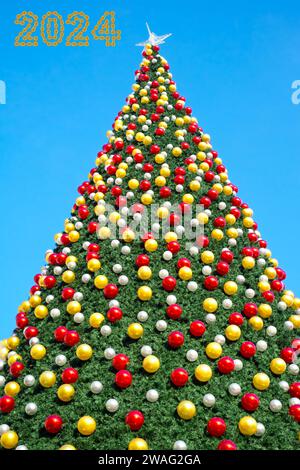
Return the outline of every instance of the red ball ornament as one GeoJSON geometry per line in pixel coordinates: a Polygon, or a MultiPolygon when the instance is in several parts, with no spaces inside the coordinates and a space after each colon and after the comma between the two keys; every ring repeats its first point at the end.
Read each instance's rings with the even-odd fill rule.
{"type": "Polygon", "coordinates": [[[250,318],[257,315],[258,309],[256,304],[252,303],[248,303],[244,305],[243,311],[244,315],[248,318],[250,318]]]}
{"type": "Polygon", "coordinates": [[[228,440],[224,439],[218,445],[217,449],[223,451],[237,450],[237,446],[236,445],[232,440],[228,440]]]}
{"type": "Polygon", "coordinates": [[[62,291],[62,297],[64,301],[72,299],[75,293],[75,290],[73,288],[69,287],[65,287],[62,291]]]}
{"type": "Polygon", "coordinates": [[[104,296],[105,298],[109,299],[113,299],[118,295],[119,291],[118,287],[114,284],[109,284],[105,286],[103,290],[104,296]]]}
{"type": "Polygon", "coordinates": [[[223,435],[225,433],[226,429],[226,425],[225,421],[222,418],[216,417],[209,419],[207,426],[207,430],[210,435],[214,437],[219,437],[223,435]]]}
{"type": "Polygon", "coordinates": [[[210,291],[217,289],[219,282],[217,277],[213,276],[207,276],[204,281],[204,283],[203,283],[205,288],[210,291]]]}
{"type": "Polygon", "coordinates": [[[291,396],[291,397],[300,399],[300,382],[295,382],[291,384],[289,389],[289,393],[291,396]]]}
{"type": "Polygon", "coordinates": [[[16,326],[21,329],[23,330],[24,328],[28,326],[29,322],[28,318],[27,318],[26,314],[22,313],[18,313],[16,316],[16,326]]]}
{"type": "Polygon", "coordinates": [[[241,400],[241,404],[244,410],[251,412],[255,411],[259,406],[260,402],[259,398],[256,394],[252,393],[248,393],[244,394],[241,400]]]}
{"type": "Polygon", "coordinates": [[[123,314],[122,310],[118,307],[113,307],[109,309],[107,313],[107,319],[112,323],[114,323],[120,320],[123,316],[123,314]]]}
{"type": "Polygon", "coordinates": [[[32,326],[28,326],[24,331],[24,337],[28,340],[29,340],[34,337],[37,337],[39,333],[39,331],[36,327],[32,326]]]}
{"type": "Polygon", "coordinates": [[[62,372],[62,380],[65,384],[69,384],[76,383],[79,377],[78,371],[75,369],[71,367],[67,368],[62,372]]]}
{"type": "Polygon", "coordinates": [[[290,364],[291,363],[293,362],[295,352],[293,348],[291,347],[287,347],[283,349],[282,348],[280,355],[280,356],[285,362],[290,364]]]}
{"type": "Polygon", "coordinates": [[[47,289],[49,289],[53,288],[56,284],[56,278],[54,276],[50,275],[44,278],[44,284],[47,289]]]}
{"type": "Polygon", "coordinates": [[[289,414],[293,417],[295,421],[299,423],[300,421],[300,405],[291,405],[289,409],[289,414]]]}
{"type": "Polygon", "coordinates": [[[45,426],[46,431],[51,434],[57,434],[62,428],[63,423],[62,418],[58,415],[51,415],[47,417],[44,424],[45,426]]]}
{"type": "Polygon", "coordinates": [[[76,330],[70,330],[69,332],[68,330],[64,337],[64,342],[67,346],[71,347],[75,345],[80,341],[80,337],[76,330]]]}
{"type": "Polygon", "coordinates": [[[256,352],[256,348],[255,344],[249,341],[246,341],[242,343],[240,349],[240,353],[244,358],[249,359],[254,356],[256,352]]]}
{"type": "Polygon", "coordinates": [[[165,199],[166,198],[170,197],[172,193],[171,189],[168,187],[162,187],[160,190],[160,197],[165,199]]]}
{"type": "Polygon", "coordinates": [[[191,261],[187,258],[180,258],[177,263],[177,268],[179,269],[183,267],[191,267],[191,261]]]}
{"type": "Polygon", "coordinates": [[[273,292],[271,291],[266,291],[262,293],[262,295],[267,302],[271,303],[275,300],[275,296],[273,292]]]}
{"type": "Polygon", "coordinates": [[[224,261],[221,261],[217,263],[216,270],[219,275],[224,276],[227,274],[228,274],[230,268],[228,263],[224,261]]]}
{"type": "Polygon", "coordinates": [[[149,256],[148,256],[144,254],[139,254],[141,255],[138,255],[135,262],[137,267],[146,266],[148,266],[150,264],[150,260],[149,256]]]}
{"type": "Polygon", "coordinates": [[[131,431],[138,431],[143,426],[144,422],[144,417],[143,413],[137,410],[133,410],[128,413],[127,414],[125,418],[125,424],[128,425],[131,431]]]}
{"type": "Polygon", "coordinates": [[[117,372],[115,378],[115,383],[119,388],[124,389],[128,388],[132,383],[132,374],[127,370],[121,370],[117,372]]]}
{"type": "Polygon", "coordinates": [[[9,413],[13,410],[15,405],[15,401],[13,397],[6,395],[0,398],[0,411],[3,413],[9,413]]]}
{"type": "Polygon", "coordinates": [[[175,289],[176,285],[176,280],[174,277],[170,276],[166,276],[162,281],[162,285],[163,289],[169,292],[173,291],[175,289]]]}
{"type": "Polygon", "coordinates": [[[187,383],[189,376],[188,377],[188,372],[183,368],[177,368],[172,371],[171,374],[170,379],[171,377],[171,382],[177,387],[182,387],[187,383]]]}
{"type": "Polygon", "coordinates": [[[178,253],[180,250],[180,244],[176,241],[172,241],[167,244],[167,249],[173,253],[174,254],[178,253]]]}
{"type": "Polygon", "coordinates": [[[229,319],[228,317],[229,324],[238,325],[236,326],[241,326],[243,324],[244,320],[244,319],[241,313],[237,312],[232,312],[234,313],[230,314],[229,319]]]}
{"type": "Polygon", "coordinates": [[[25,366],[24,365],[24,364],[19,361],[15,361],[10,367],[10,374],[15,378],[19,377],[23,371],[25,366]]]}
{"type": "Polygon", "coordinates": [[[184,334],[179,331],[172,331],[168,336],[168,344],[172,349],[176,349],[180,347],[184,344],[184,334]]]}
{"type": "Polygon", "coordinates": [[[58,342],[63,342],[67,332],[68,332],[67,328],[64,326],[60,326],[55,329],[54,334],[55,340],[58,342]]]}
{"type": "Polygon", "coordinates": [[[197,337],[202,337],[206,330],[206,326],[205,325],[202,321],[198,320],[194,320],[190,325],[190,332],[192,336],[197,337]]]}
{"type": "Polygon", "coordinates": [[[233,261],[234,257],[233,253],[230,250],[226,249],[222,251],[220,256],[223,261],[225,261],[230,264],[233,261]]]}
{"type": "Polygon", "coordinates": [[[235,366],[232,358],[228,356],[225,356],[220,359],[219,360],[217,365],[218,367],[219,372],[223,374],[229,374],[232,372],[233,372],[235,366]]]}
{"type": "Polygon", "coordinates": [[[166,310],[167,316],[172,319],[175,320],[179,319],[182,314],[182,310],[183,311],[181,306],[177,304],[171,304],[173,305],[169,305],[166,310]]]}
{"type": "Polygon", "coordinates": [[[121,370],[125,370],[130,361],[129,357],[127,355],[120,353],[116,355],[115,355],[113,359],[112,360],[112,365],[114,368],[115,369],[119,371],[121,370]]]}

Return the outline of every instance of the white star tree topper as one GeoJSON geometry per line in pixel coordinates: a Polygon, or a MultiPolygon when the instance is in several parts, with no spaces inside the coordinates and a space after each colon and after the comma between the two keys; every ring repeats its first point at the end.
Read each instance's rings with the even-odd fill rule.
{"type": "Polygon", "coordinates": [[[156,45],[165,43],[165,40],[173,34],[170,33],[159,36],[152,32],[151,31],[149,26],[147,22],[146,25],[149,34],[149,38],[144,42],[142,42],[135,45],[140,46],[146,46],[147,44],[156,45]]]}

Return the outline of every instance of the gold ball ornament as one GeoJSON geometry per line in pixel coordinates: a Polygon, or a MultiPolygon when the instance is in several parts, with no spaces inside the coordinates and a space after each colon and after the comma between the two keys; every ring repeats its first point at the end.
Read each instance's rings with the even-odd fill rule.
{"type": "Polygon", "coordinates": [[[280,375],[283,374],[285,371],[287,366],[285,361],[283,359],[279,358],[275,358],[271,361],[270,365],[270,369],[274,375],[280,375]]]}
{"type": "Polygon", "coordinates": [[[143,326],[139,323],[132,323],[128,326],[127,333],[130,338],[135,340],[141,338],[141,337],[143,334],[144,330],[143,326]]]}
{"type": "Polygon", "coordinates": [[[179,278],[186,281],[191,279],[193,275],[191,268],[187,267],[181,267],[178,272],[179,278]]]}
{"type": "Polygon", "coordinates": [[[106,276],[102,275],[98,275],[94,280],[94,285],[99,289],[104,289],[108,283],[108,280],[106,276]]]}
{"type": "Polygon", "coordinates": [[[234,295],[238,291],[238,287],[236,283],[233,281],[226,281],[223,287],[224,292],[228,295],[234,295]]]}
{"type": "Polygon", "coordinates": [[[89,436],[95,432],[96,428],[96,421],[90,416],[84,416],[79,419],[77,424],[77,428],[80,434],[85,436],[89,436]]]}
{"type": "Polygon", "coordinates": [[[58,449],[64,451],[72,450],[76,450],[76,449],[73,445],[69,444],[66,444],[62,446],[58,449]]]}
{"type": "Polygon", "coordinates": [[[141,266],[138,270],[137,274],[140,279],[143,280],[147,280],[151,279],[152,275],[152,271],[150,267],[146,266],[141,266]]]}
{"type": "Polygon", "coordinates": [[[92,314],[91,315],[89,318],[89,323],[92,328],[99,328],[103,322],[104,320],[104,316],[102,313],[96,312],[92,314]]]}
{"type": "Polygon", "coordinates": [[[143,301],[149,301],[152,297],[152,290],[150,287],[146,286],[142,286],[138,289],[137,294],[139,299],[143,301]]]}
{"type": "Polygon", "coordinates": [[[39,381],[42,387],[46,388],[50,388],[51,387],[55,384],[56,380],[56,375],[54,372],[50,371],[45,371],[41,373],[39,377],[39,381]]]}
{"type": "Polygon", "coordinates": [[[207,355],[210,359],[216,359],[220,357],[222,353],[222,347],[219,343],[215,342],[210,342],[206,347],[205,351],[207,355]]]}
{"type": "Polygon", "coordinates": [[[243,268],[249,270],[253,268],[254,268],[255,264],[255,259],[253,257],[247,256],[242,259],[242,264],[243,268]]]}
{"type": "Polygon", "coordinates": [[[241,329],[236,325],[230,325],[226,327],[225,331],[225,335],[228,340],[232,341],[236,341],[240,338],[241,334],[241,329]]]}
{"type": "Polygon", "coordinates": [[[177,412],[180,418],[182,418],[184,420],[191,420],[196,414],[196,407],[193,402],[192,402],[188,400],[184,400],[180,402],[177,407],[177,412]]]}
{"type": "Polygon", "coordinates": [[[144,243],[145,249],[149,252],[153,252],[157,250],[158,246],[158,244],[156,240],[152,239],[148,239],[147,241],[146,239],[145,245],[144,243]]]}
{"type": "Polygon", "coordinates": [[[81,304],[77,301],[72,301],[67,304],[67,312],[71,315],[73,315],[81,311],[81,304]]]}
{"type": "Polygon", "coordinates": [[[244,417],[240,419],[238,426],[241,433],[242,434],[246,436],[251,436],[255,434],[257,430],[257,423],[255,419],[250,416],[244,416],[244,417]]]}
{"type": "Polygon", "coordinates": [[[217,310],[218,306],[218,302],[213,298],[206,298],[203,302],[203,308],[206,312],[210,313],[214,313],[217,310]]]}
{"type": "Polygon", "coordinates": [[[7,339],[6,343],[8,348],[11,350],[16,350],[20,343],[20,339],[16,336],[11,336],[11,337],[7,339]]]}
{"type": "Polygon", "coordinates": [[[210,366],[205,364],[201,364],[197,366],[195,370],[195,376],[198,381],[203,382],[207,382],[211,379],[212,375],[212,370],[210,366]]]}
{"type": "Polygon", "coordinates": [[[87,344],[82,344],[78,346],[76,350],[76,355],[80,360],[85,361],[89,360],[91,357],[93,353],[92,347],[87,344]]]}
{"type": "Polygon", "coordinates": [[[4,390],[5,394],[9,396],[14,397],[19,394],[20,390],[21,390],[20,386],[17,382],[13,381],[10,381],[5,385],[4,390]]]}
{"type": "Polygon", "coordinates": [[[263,373],[257,373],[253,378],[253,384],[256,389],[262,391],[268,389],[270,385],[270,380],[267,374],[263,373]]]}
{"type": "Polygon", "coordinates": [[[31,347],[30,354],[33,360],[41,360],[45,357],[46,353],[46,348],[41,344],[37,344],[31,347]]]}
{"type": "Polygon", "coordinates": [[[144,439],[140,438],[135,438],[130,441],[128,446],[128,450],[148,450],[149,448],[147,443],[144,439]]]}
{"type": "Polygon", "coordinates": [[[143,361],[143,367],[146,372],[151,373],[151,374],[156,372],[160,367],[160,361],[156,356],[152,355],[149,355],[145,357],[143,361]]]}
{"type": "Polygon", "coordinates": [[[75,394],[75,390],[73,386],[70,384],[64,384],[60,386],[57,391],[57,395],[60,400],[64,402],[68,402],[71,401],[75,394]]]}
{"type": "Polygon", "coordinates": [[[48,308],[46,306],[42,305],[38,305],[35,309],[34,311],[34,315],[39,319],[43,319],[47,317],[48,315],[48,308]]]}
{"type": "Polygon", "coordinates": [[[14,449],[17,445],[19,440],[18,435],[17,433],[11,430],[8,431],[2,434],[0,441],[1,445],[6,449],[14,449]]]}

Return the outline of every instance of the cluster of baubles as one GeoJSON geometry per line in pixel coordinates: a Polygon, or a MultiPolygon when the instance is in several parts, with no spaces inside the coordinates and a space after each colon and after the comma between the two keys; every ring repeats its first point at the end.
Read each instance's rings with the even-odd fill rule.
{"type": "MultiPolygon", "coordinates": [[[[229,181],[226,169],[216,151],[212,149],[209,135],[204,133],[182,96],[178,93],[167,63],[159,54],[159,46],[145,46],[143,59],[130,95],[108,134],[109,141],[98,154],[95,167],[90,171],[89,179],[79,187],[71,218],[66,220],[63,233],[55,235],[56,249],[46,253],[47,264],[36,277],[28,299],[22,303],[16,318],[17,333],[6,341],[2,349],[1,369],[9,368],[7,374],[0,376],[0,386],[5,389],[0,401],[1,421],[0,425],[1,445],[7,449],[24,449],[31,447],[22,438],[22,429],[13,430],[5,421],[21,399],[25,387],[48,389],[63,403],[72,403],[76,398],[76,391],[84,374],[84,363],[93,360],[94,346],[82,341],[76,327],[83,324],[88,332],[96,328],[103,337],[114,337],[114,324],[123,321],[124,335],[132,341],[145,341],[144,323],[150,320],[147,305],[159,297],[165,304],[165,313],[154,322],[152,334],[167,331],[167,347],[174,350],[182,348],[182,367],[174,368],[165,380],[173,387],[183,388],[193,380],[202,383],[214,382],[214,376],[234,376],[228,387],[229,396],[238,397],[238,405],[245,412],[239,420],[228,423],[219,415],[207,420],[206,434],[220,439],[215,446],[221,450],[235,450],[238,444],[226,438],[227,427],[236,427],[242,436],[263,436],[266,430],[263,422],[257,421],[251,413],[259,410],[264,397],[262,392],[273,385],[275,394],[289,393],[290,397],[288,413],[300,423],[300,383],[295,378],[300,371],[294,360],[300,350],[300,340],[294,340],[272,357],[266,370],[255,370],[249,383],[239,383],[238,376],[244,363],[268,351],[268,338],[276,337],[278,328],[289,332],[300,328],[300,300],[284,287],[285,272],[279,267],[257,229],[252,210],[237,196],[238,188],[229,181]],[[185,312],[175,292],[179,285],[185,287],[188,296],[202,294],[198,317],[191,320],[186,331],[171,324],[184,318],[185,312]],[[43,361],[52,345],[42,340],[46,330],[51,332],[52,341],[62,344],[62,352],[55,357],[55,367],[38,372],[32,367],[27,371],[27,361],[43,361]],[[136,321],[125,322],[130,313],[123,310],[118,299],[119,292],[131,283],[138,287],[131,302],[146,306],[138,311],[136,321]],[[192,227],[203,226],[203,234],[186,246],[181,216],[190,212],[196,203],[204,207],[191,221],[192,227]],[[158,205],[156,222],[141,236],[126,222],[128,214],[136,222],[140,221],[144,211],[154,203],[158,205]],[[107,302],[107,311],[86,313],[88,300],[81,291],[80,286],[97,291],[107,302]],[[104,249],[117,253],[118,262],[106,267],[106,273],[112,271],[118,282],[113,282],[104,274],[101,259],[104,249]],[[226,319],[226,324],[213,339],[209,337],[210,327],[216,325],[220,316],[226,319]],[[123,257],[132,257],[132,271],[124,274],[123,257]],[[199,338],[198,349],[184,348],[191,338],[199,338]],[[163,237],[159,236],[162,223],[167,220],[171,228],[163,237]],[[248,341],[244,335],[249,329],[258,337],[256,342],[248,341]],[[78,359],[83,369],[69,366],[71,358],[78,359]],[[207,361],[199,362],[199,348],[204,348],[207,361]],[[239,342],[239,354],[231,354],[231,344],[239,342]],[[112,237],[113,226],[120,228],[120,237],[112,237]],[[139,254],[132,256],[132,246],[139,246],[139,254]],[[113,205],[116,209],[107,214],[107,204],[113,205]],[[195,364],[193,374],[189,373],[191,363],[195,364]],[[162,266],[155,277],[157,263],[162,266]],[[237,298],[243,307],[236,308],[237,298]],[[175,199],[178,208],[171,209],[175,199]],[[70,329],[66,323],[75,325],[70,329]]],[[[115,373],[114,385],[118,390],[133,387],[133,377],[129,364],[139,361],[144,374],[155,375],[161,367],[160,351],[154,351],[150,344],[141,344],[139,359],[108,347],[102,353],[115,373]]],[[[39,417],[38,397],[34,393],[23,409],[28,416],[37,415],[36,427],[43,427],[49,435],[62,434],[60,450],[72,450],[76,447],[63,439],[64,422],[59,413],[39,417]]],[[[125,416],[120,416],[133,433],[141,432],[127,444],[130,450],[151,448],[144,431],[148,417],[134,407],[134,395],[140,392],[136,384],[132,397],[132,407],[125,416]]],[[[97,366],[95,362],[95,380],[88,384],[82,383],[94,394],[106,393],[106,411],[117,414],[122,396],[116,400],[113,390],[106,390],[97,374],[97,366]]],[[[192,420],[200,407],[187,397],[175,406],[177,419],[192,420]]],[[[75,426],[80,436],[91,436],[97,429],[97,416],[79,416],[75,426]]],[[[150,387],[144,399],[150,404],[160,400],[159,390],[150,387]]],[[[269,413],[281,412],[284,404],[275,397],[268,403],[269,413]]],[[[204,408],[213,408],[217,399],[211,392],[201,397],[204,408]]],[[[176,449],[188,449],[188,442],[179,439],[169,445],[176,449]]]]}

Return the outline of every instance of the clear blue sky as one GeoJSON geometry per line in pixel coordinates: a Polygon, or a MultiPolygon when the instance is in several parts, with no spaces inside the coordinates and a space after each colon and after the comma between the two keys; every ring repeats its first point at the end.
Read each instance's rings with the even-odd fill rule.
{"type": "Polygon", "coordinates": [[[7,105],[0,105],[0,167],[1,189],[0,276],[0,337],[5,337],[11,333],[18,304],[26,298],[34,275],[43,263],[45,249],[53,247],[53,234],[61,230],[76,195],[76,189],[93,165],[96,153],[105,141],[105,133],[130,90],[134,72],[140,61],[141,48],[134,47],[135,43],[146,39],[145,21],[158,34],[173,32],[172,36],[162,48],[162,54],[168,59],[180,92],[185,95],[200,123],[212,136],[214,146],[220,153],[229,170],[232,181],[239,186],[241,196],[251,205],[263,236],[287,273],[287,286],[299,294],[298,285],[300,258],[299,241],[300,219],[299,199],[300,177],[300,105],[296,106],[291,103],[291,83],[300,77],[300,10],[297,1],[252,0],[248,2],[216,0],[212,2],[188,1],[142,2],[138,0],[25,0],[11,0],[1,5],[0,26],[0,78],[7,84],[7,105]],[[21,27],[14,25],[15,16],[23,10],[32,11],[40,17],[48,11],[56,10],[65,17],[73,11],[83,11],[90,16],[92,26],[105,10],[114,10],[123,36],[115,48],[105,46],[104,42],[90,39],[90,47],[47,47],[41,40],[38,47],[14,47],[14,39],[21,27]]]}

